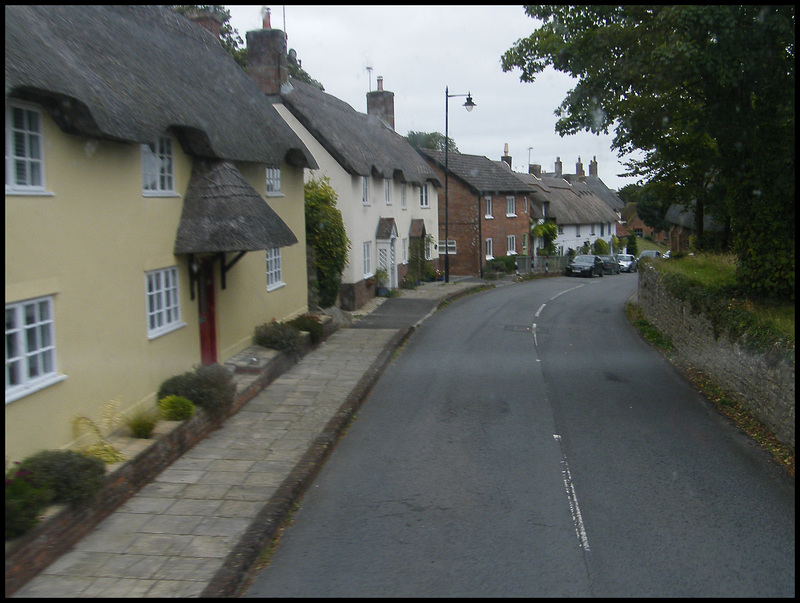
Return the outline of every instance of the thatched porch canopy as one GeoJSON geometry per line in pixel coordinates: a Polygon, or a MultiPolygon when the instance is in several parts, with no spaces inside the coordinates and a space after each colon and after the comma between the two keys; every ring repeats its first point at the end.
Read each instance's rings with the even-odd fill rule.
{"type": "Polygon", "coordinates": [[[197,161],[194,167],[184,200],[182,213],[174,247],[174,254],[242,252],[284,247],[297,243],[298,239],[287,225],[257,192],[253,189],[242,175],[230,162],[224,161],[203,162],[197,161]]]}

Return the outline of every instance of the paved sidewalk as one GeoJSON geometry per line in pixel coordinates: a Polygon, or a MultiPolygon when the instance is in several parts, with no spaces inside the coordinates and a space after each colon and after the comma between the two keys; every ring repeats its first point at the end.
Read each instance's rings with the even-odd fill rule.
{"type": "Polygon", "coordinates": [[[334,445],[339,434],[356,411],[396,349],[413,330],[443,300],[479,286],[481,282],[471,279],[448,283],[429,283],[399,297],[371,303],[365,318],[382,308],[388,328],[381,328],[381,319],[368,328],[342,328],[252,399],[233,417],[177,460],[64,555],[15,593],[14,597],[170,597],[235,596],[246,579],[260,551],[270,542],[292,505],[310,483],[334,445]],[[415,300],[415,314],[407,312],[408,300],[415,300]],[[408,324],[398,328],[396,320],[400,314],[408,324]]]}

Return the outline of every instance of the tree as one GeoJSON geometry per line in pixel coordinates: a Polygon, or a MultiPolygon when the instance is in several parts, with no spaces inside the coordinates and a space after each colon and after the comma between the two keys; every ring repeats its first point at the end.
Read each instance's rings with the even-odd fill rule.
{"type": "MultiPolygon", "coordinates": [[[[438,132],[429,133],[413,131],[409,131],[405,138],[414,149],[430,149],[434,150],[445,151],[445,136],[438,132]]],[[[458,153],[459,151],[453,139],[448,137],[449,142],[448,147],[450,152],[458,153]]]]}
{"type": "Polygon", "coordinates": [[[322,307],[329,307],[335,304],[341,284],[341,275],[347,263],[347,254],[350,247],[350,242],[345,230],[341,212],[336,206],[337,195],[326,176],[320,179],[311,179],[304,186],[306,234],[308,247],[312,250],[317,280],[319,303],[322,307]]]}
{"type": "Polygon", "coordinates": [[[558,227],[556,223],[552,221],[544,221],[535,225],[532,230],[532,237],[543,239],[539,254],[548,256],[552,255],[556,255],[555,241],[558,235],[558,227]]]}
{"type": "Polygon", "coordinates": [[[794,298],[794,89],[794,5],[761,7],[731,5],[577,6],[527,6],[528,15],[542,21],[541,27],[508,50],[502,57],[503,70],[521,69],[521,81],[532,81],[549,66],[574,76],[578,81],[558,108],[557,130],[562,136],[584,130],[597,133],[615,130],[612,147],[622,156],[639,149],[644,157],[627,162],[628,174],[669,185],[673,201],[694,207],[699,246],[703,245],[702,221],[706,212],[725,222],[730,219],[733,247],[739,258],[737,276],[741,289],[751,294],[794,298]],[[780,258],[770,271],[762,270],[765,257],[780,258]]]}
{"type": "Polygon", "coordinates": [[[628,254],[636,256],[638,255],[638,244],[636,235],[630,234],[627,239],[626,250],[628,254]]]}

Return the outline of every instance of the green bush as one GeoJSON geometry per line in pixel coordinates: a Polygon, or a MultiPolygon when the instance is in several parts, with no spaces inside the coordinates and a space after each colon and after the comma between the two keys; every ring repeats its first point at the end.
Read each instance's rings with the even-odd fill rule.
{"type": "Polygon", "coordinates": [[[305,331],[310,333],[311,342],[315,345],[323,340],[323,326],[319,317],[313,314],[303,314],[288,322],[289,324],[301,331],[305,331]]]}
{"type": "Polygon", "coordinates": [[[195,413],[196,408],[193,402],[187,398],[176,395],[169,395],[159,400],[158,405],[159,411],[164,419],[170,421],[184,421],[190,419],[195,413]]]}
{"type": "Polygon", "coordinates": [[[52,499],[52,491],[36,482],[33,478],[30,471],[18,468],[20,463],[16,463],[17,467],[6,473],[5,482],[5,539],[9,540],[22,535],[37,525],[40,513],[52,499]]]}
{"type": "Polygon", "coordinates": [[[68,450],[50,450],[39,452],[23,460],[20,464],[20,470],[29,472],[33,482],[47,488],[52,494],[52,502],[74,506],[82,506],[91,503],[103,485],[105,474],[105,464],[99,459],[68,450]]]}
{"type": "Polygon", "coordinates": [[[273,319],[272,321],[256,327],[253,339],[254,344],[288,353],[296,353],[300,345],[300,336],[299,329],[291,324],[278,322],[273,319]]]}
{"type": "Polygon", "coordinates": [[[156,409],[147,408],[145,409],[139,409],[133,414],[125,418],[125,424],[131,432],[134,438],[147,439],[151,437],[156,425],[160,419],[160,415],[156,409]]]}
{"type": "Polygon", "coordinates": [[[500,256],[487,261],[485,267],[487,271],[510,273],[516,273],[516,256],[500,256]]]}
{"type": "Polygon", "coordinates": [[[211,365],[199,366],[194,371],[171,377],[163,382],[156,397],[160,400],[168,396],[173,395],[186,398],[204,410],[207,414],[213,418],[225,416],[235,400],[235,387],[232,374],[219,364],[211,364],[211,365]]]}

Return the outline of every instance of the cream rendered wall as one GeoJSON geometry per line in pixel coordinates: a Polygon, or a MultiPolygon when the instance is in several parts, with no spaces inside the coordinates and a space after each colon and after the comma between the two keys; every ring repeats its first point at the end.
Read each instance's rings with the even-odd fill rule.
{"type": "MultiPolygon", "coordinates": [[[[226,359],[252,344],[254,326],[273,320],[285,321],[307,312],[307,287],[305,223],[302,168],[293,168],[284,163],[281,167],[281,181],[282,194],[266,197],[266,202],[286,223],[298,239],[298,243],[281,249],[282,279],[285,285],[269,292],[266,287],[266,251],[247,252],[226,274],[226,289],[222,291],[218,270],[215,275],[217,290],[218,347],[222,359],[226,359]]],[[[239,170],[262,197],[266,195],[265,166],[258,164],[236,164],[239,170]]],[[[225,260],[230,262],[236,254],[228,253],[225,260]]]]}
{"type": "MultiPolygon", "coordinates": [[[[371,266],[374,273],[377,261],[377,253],[375,239],[379,218],[395,218],[398,231],[397,252],[396,256],[398,265],[402,262],[402,239],[407,239],[412,219],[424,218],[427,233],[437,236],[438,228],[438,200],[436,187],[429,183],[428,190],[429,208],[419,208],[419,187],[409,184],[406,188],[406,209],[401,208],[401,184],[393,179],[391,194],[392,205],[386,205],[383,178],[369,177],[369,206],[363,205],[361,177],[349,174],[342,167],[288,110],[285,106],[276,103],[275,108],[311,152],[319,166],[319,170],[307,170],[306,179],[327,176],[338,196],[337,207],[341,211],[347,234],[351,241],[347,264],[342,276],[342,283],[351,284],[364,280],[363,261],[363,243],[371,240],[371,266]]],[[[437,250],[433,250],[434,258],[438,257],[437,250]]]]}
{"type": "MultiPolygon", "coordinates": [[[[172,253],[187,183],[191,173],[191,162],[173,137],[176,197],[143,197],[139,145],[102,141],[64,134],[43,111],[45,186],[48,196],[6,195],[6,304],[44,295],[53,295],[57,370],[65,379],[5,405],[6,461],[18,460],[38,450],[68,447],[76,443],[70,420],[80,413],[99,423],[104,402],[118,398],[121,411],[154,402],[157,389],[165,378],[190,370],[200,359],[197,300],[190,300],[187,258],[172,253]],[[185,326],[149,341],[147,336],[145,271],[178,266],[181,318],[185,326]]],[[[249,253],[228,272],[228,289],[220,291],[217,273],[218,348],[221,361],[249,344],[255,323],[275,317],[279,320],[302,313],[306,308],[305,253],[293,250],[284,254],[284,270],[293,276],[285,288],[267,296],[264,253],[249,253]],[[257,303],[233,301],[235,296],[252,294],[257,303]]],[[[271,204],[302,242],[304,238],[302,196],[301,170],[288,170],[286,199],[271,204]]],[[[264,166],[246,170],[252,185],[264,194],[264,166]]]]}

